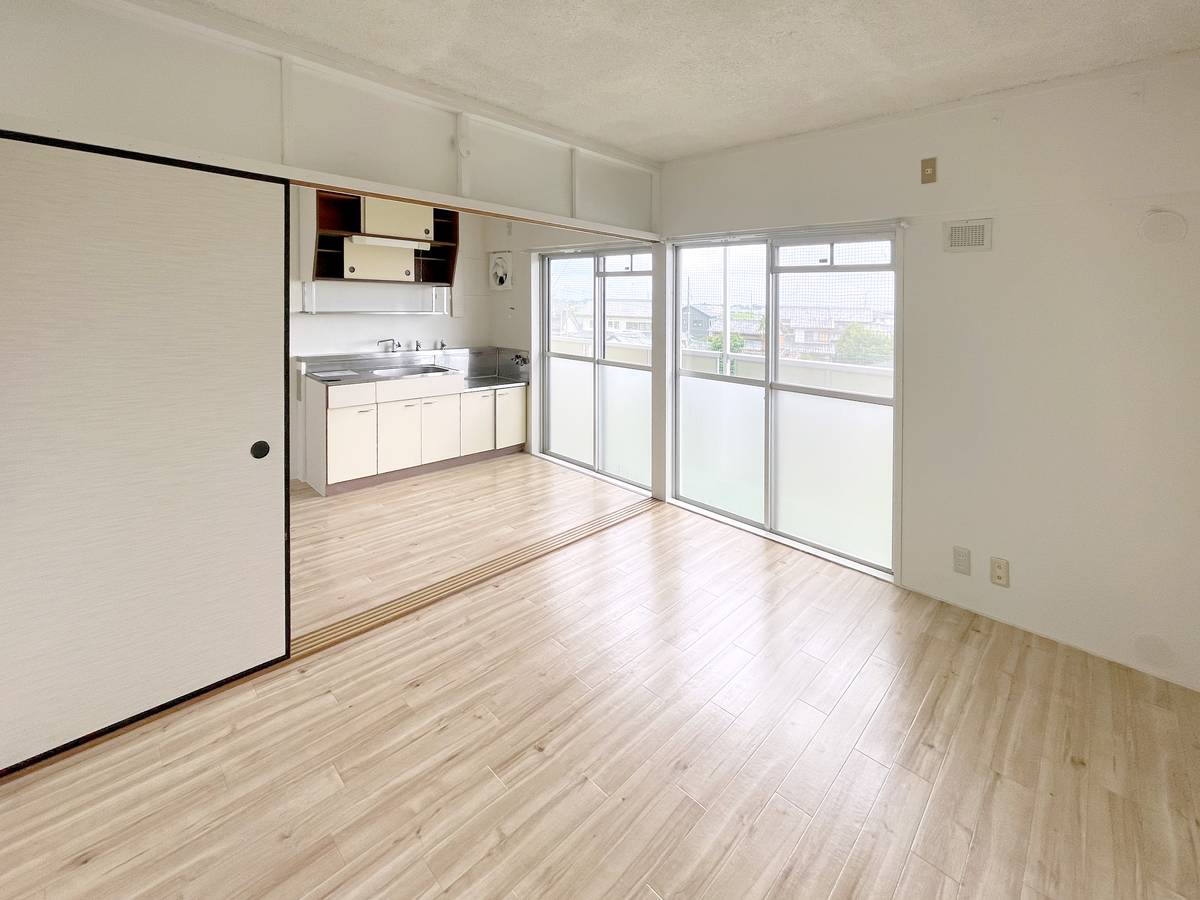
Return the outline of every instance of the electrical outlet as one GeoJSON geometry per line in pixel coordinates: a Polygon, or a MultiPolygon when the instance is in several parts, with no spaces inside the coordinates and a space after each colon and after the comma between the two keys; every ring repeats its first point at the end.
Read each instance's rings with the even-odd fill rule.
{"type": "Polygon", "coordinates": [[[969,576],[971,573],[971,551],[967,548],[957,546],[953,546],[953,572],[969,576]]]}
{"type": "Polygon", "coordinates": [[[937,179],[937,157],[927,158],[921,160],[921,173],[920,184],[936,183],[937,179]]]}
{"type": "Polygon", "coordinates": [[[992,584],[1006,588],[1010,586],[1009,569],[1009,560],[1002,558],[992,557],[990,561],[990,579],[992,584]]]}

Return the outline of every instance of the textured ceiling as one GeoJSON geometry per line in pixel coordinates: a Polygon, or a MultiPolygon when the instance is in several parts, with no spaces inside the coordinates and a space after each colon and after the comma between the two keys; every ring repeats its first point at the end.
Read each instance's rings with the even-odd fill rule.
{"type": "Polygon", "coordinates": [[[563,0],[204,0],[202,4],[298,38],[316,42],[407,76],[650,159],[667,160],[744,143],[817,129],[1200,46],[1200,0],[896,0],[887,4],[870,0],[664,0],[571,2],[563,0]]]}

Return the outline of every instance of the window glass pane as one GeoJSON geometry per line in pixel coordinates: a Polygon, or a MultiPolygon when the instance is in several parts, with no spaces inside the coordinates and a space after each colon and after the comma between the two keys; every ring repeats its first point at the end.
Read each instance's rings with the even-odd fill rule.
{"type": "Polygon", "coordinates": [[[652,253],[638,253],[628,254],[606,254],[600,258],[600,270],[605,273],[636,272],[648,272],[652,270],[652,253]]]}
{"type": "Polygon", "coordinates": [[[601,430],[599,467],[601,471],[645,487],[649,486],[651,474],[651,372],[601,365],[597,369],[600,380],[601,430]]]}
{"type": "Polygon", "coordinates": [[[764,388],[731,382],[683,376],[679,380],[678,417],[678,472],[679,492],[683,498],[759,523],[764,519],[764,388]]]}
{"type": "Polygon", "coordinates": [[[782,266],[806,266],[829,265],[831,260],[829,243],[786,246],[778,247],[778,264],[782,266]]]}
{"type": "Polygon", "coordinates": [[[893,396],[895,317],[895,273],[889,270],[876,272],[839,272],[781,273],[777,275],[779,350],[778,381],[786,383],[888,397],[893,396]]]}
{"type": "Polygon", "coordinates": [[[548,292],[549,300],[549,316],[550,351],[585,356],[592,355],[594,324],[594,309],[593,296],[595,282],[592,256],[550,259],[548,292]]]}
{"type": "Polygon", "coordinates": [[[729,316],[730,354],[727,373],[738,377],[760,379],[765,378],[766,318],[766,306],[767,248],[765,244],[728,246],[726,280],[729,316]]]}
{"type": "Polygon", "coordinates": [[[679,307],[681,344],[679,366],[683,370],[717,373],[721,368],[720,340],[723,334],[724,308],[724,247],[689,247],[680,249],[677,256],[677,288],[679,307]]]}
{"type": "Polygon", "coordinates": [[[779,531],[890,569],[891,565],[892,485],[892,410],[889,406],[774,390],[775,478],[774,497],[777,526],[779,531]]]}
{"type": "Polygon", "coordinates": [[[759,379],[765,378],[764,352],[765,348],[767,251],[765,243],[723,247],[683,248],[678,255],[678,285],[681,344],[680,369],[734,375],[741,377],[759,379]]]}
{"type": "Polygon", "coordinates": [[[594,463],[594,421],[593,362],[550,357],[549,364],[548,390],[549,394],[549,451],[588,466],[594,463]]]}
{"type": "Polygon", "coordinates": [[[652,276],[635,276],[604,279],[600,287],[602,292],[606,327],[603,350],[603,355],[605,359],[651,366],[652,288],[652,276]]]}
{"type": "Polygon", "coordinates": [[[833,261],[834,265],[854,265],[891,264],[891,241],[861,241],[859,242],[838,243],[834,245],[833,261]]]}

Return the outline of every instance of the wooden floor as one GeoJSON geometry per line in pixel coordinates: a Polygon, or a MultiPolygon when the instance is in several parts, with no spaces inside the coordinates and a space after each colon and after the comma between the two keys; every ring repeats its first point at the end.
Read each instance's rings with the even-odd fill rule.
{"type": "Polygon", "coordinates": [[[522,452],[323,498],[304,483],[293,482],[291,492],[292,582],[292,634],[301,635],[412,592],[484,562],[638,501],[635,493],[522,452]]]}
{"type": "Polygon", "coordinates": [[[1196,898],[1200,833],[1200,695],[889,585],[675,508],[661,506],[602,533],[324,653],[234,686],[73,756],[0,785],[0,897],[532,897],[889,898],[1196,898]]]}

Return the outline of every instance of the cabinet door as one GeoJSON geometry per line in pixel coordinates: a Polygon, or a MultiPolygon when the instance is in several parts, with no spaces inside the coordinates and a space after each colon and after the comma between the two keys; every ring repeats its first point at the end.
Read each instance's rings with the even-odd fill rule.
{"type": "Polygon", "coordinates": [[[415,277],[415,251],[408,248],[355,243],[346,237],[343,242],[343,277],[352,280],[413,281],[415,277]]]}
{"type": "Polygon", "coordinates": [[[496,447],[501,448],[525,443],[527,438],[526,399],[526,387],[501,388],[496,391],[495,414],[496,447]]]}
{"type": "Polygon", "coordinates": [[[421,460],[423,464],[460,456],[460,400],[458,395],[452,395],[425,399],[421,401],[421,460]]]}
{"type": "Polygon", "coordinates": [[[366,383],[342,385],[331,385],[327,387],[327,405],[329,409],[345,407],[357,407],[376,403],[376,386],[374,382],[366,383]]]}
{"type": "Polygon", "coordinates": [[[428,242],[433,238],[434,216],[432,207],[365,196],[363,200],[363,231],[368,234],[396,237],[428,242]]]}
{"type": "Polygon", "coordinates": [[[378,404],[378,469],[381,474],[421,464],[421,400],[411,400],[378,404]]]}
{"type": "Polygon", "coordinates": [[[377,474],[377,407],[373,404],[368,405],[327,410],[327,480],[330,484],[377,474]]]}
{"type": "Polygon", "coordinates": [[[495,446],[495,392],[490,390],[462,394],[461,399],[461,454],[465,455],[493,450],[495,446]]]}

